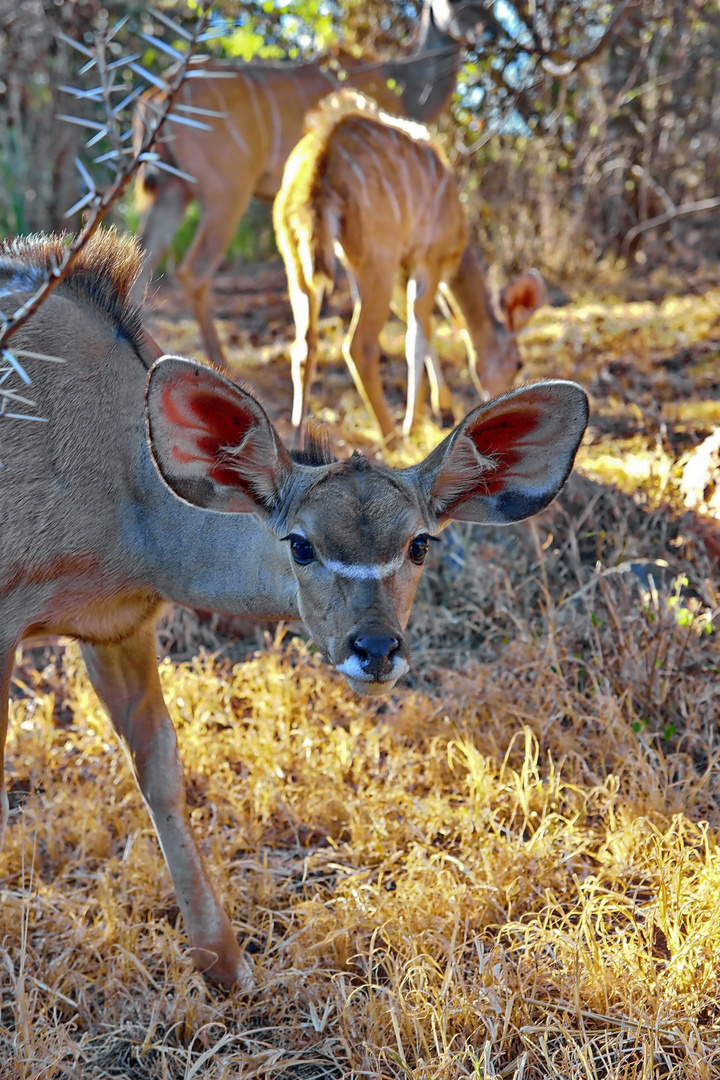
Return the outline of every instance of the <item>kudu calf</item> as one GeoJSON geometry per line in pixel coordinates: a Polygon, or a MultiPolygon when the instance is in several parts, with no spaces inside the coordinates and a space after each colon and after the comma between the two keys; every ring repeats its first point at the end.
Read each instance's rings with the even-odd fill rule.
{"type": "MultiPolygon", "coordinates": [[[[166,601],[266,619],[302,618],[326,659],[359,695],[386,693],[410,667],[405,628],[430,539],[451,519],[500,523],[518,521],[542,509],[557,494],[569,473],[587,418],[587,395],[573,382],[540,382],[476,409],[420,464],[396,471],[356,454],[338,462],[316,447],[292,458],[257,400],[214,370],[184,359],[162,356],[128,298],[139,263],[139,249],[109,232],[93,237],[74,272],[12,339],[15,349],[64,357],[63,366],[35,364],[32,389],[45,425],[3,424],[3,468],[0,480],[0,841],[10,813],[2,772],[11,670],[17,645],[36,634],[63,634],[78,638],[91,682],[127,746],[172,876],[196,965],[219,984],[252,986],[250,969],[202,862],[188,819],[177,739],[162,695],[156,660],[155,623],[166,601]]],[[[61,240],[35,237],[0,247],[0,294],[6,311],[23,302],[61,249],[61,240]]]]}
{"type": "MultiPolygon", "coordinates": [[[[213,319],[210,284],[252,196],[273,199],[280,186],[285,159],[302,135],[305,114],[326,95],[343,84],[361,89],[391,111],[425,121],[435,119],[446,106],[454,89],[461,52],[459,41],[474,40],[482,4],[452,0],[425,0],[417,38],[407,51],[395,58],[381,61],[340,53],[304,63],[252,61],[210,61],[192,68],[193,77],[184,83],[173,112],[188,120],[165,125],[172,132],[155,149],[169,166],[195,178],[193,183],[148,164],[140,175],[138,190],[145,209],[139,236],[147,257],[138,288],[138,299],[152,270],[176,234],[191,198],[199,200],[200,216],[195,237],[177,273],[201,330],[210,360],[222,367],[225,357],[213,319]],[[189,125],[207,123],[211,131],[189,125]]],[[[164,99],[164,91],[150,88],[140,99],[135,120],[135,142],[141,141],[146,117],[164,99]]]]}
{"type": "Polygon", "coordinates": [[[316,364],[319,312],[324,290],[333,286],[338,260],[348,273],[355,308],[342,352],[369,411],[376,419],[388,445],[394,443],[394,424],[382,389],[379,335],[388,318],[396,279],[402,274],[407,290],[406,354],[408,370],[407,404],[403,432],[409,434],[424,366],[428,367],[434,412],[452,416],[450,397],[431,343],[431,315],[438,289],[442,287],[461,326],[469,356],[471,376],[479,392],[501,393],[509,389],[521,365],[515,334],[544,299],[543,281],[535,271],[525,273],[505,289],[501,298],[502,322],[493,313],[478,256],[468,240],[468,230],[458,192],[449,167],[422,128],[386,114],[361,95],[346,91],[327,99],[309,119],[310,129],[287,160],[282,186],[274,205],[274,224],[279,247],[285,263],[297,335],[291,350],[294,395],[292,419],[302,444],[302,426],[316,364]]]}

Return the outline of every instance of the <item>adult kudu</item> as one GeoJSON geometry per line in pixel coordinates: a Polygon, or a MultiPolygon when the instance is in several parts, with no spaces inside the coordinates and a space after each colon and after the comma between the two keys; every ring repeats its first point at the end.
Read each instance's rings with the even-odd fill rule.
{"type": "MultiPolygon", "coordinates": [[[[342,85],[357,87],[379,101],[387,110],[427,122],[436,118],[447,105],[456,83],[462,42],[476,39],[483,6],[470,0],[424,0],[418,36],[407,52],[389,60],[377,61],[345,55],[322,57],[307,63],[277,62],[209,61],[193,69],[192,74],[204,76],[187,80],[183,85],[175,112],[188,109],[187,120],[211,125],[211,131],[174,122],[169,139],[154,148],[169,165],[195,178],[193,183],[148,165],[141,174],[138,191],[146,206],[139,234],[147,259],[137,288],[141,297],[150,274],[176,233],[190,200],[198,199],[200,214],[196,234],[177,274],[201,330],[209,358],[222,367],[225,359],[213,318],[210,284],[252,196],[273,199],[279,190],[285,161],[302,134],[305,114],[326,95],[342,85]]],[[[135,120],[136,140],[141,139],[146,115],[161,103],[165,92],[151,88],[140,99],[135,120]]]]}
{"type": "MultiPolygon", "coordinates": [[[[386,693],[409,668],[405,628],[430,538],[451,519],[499,523],[518,521],[548,505],[568,476],[587,418],[587,396],[576,383],[539,382],[475,409],[421,464],[396,471],[356,454],[339,462],[316,447],[292,458],[257,400],[216,371],[181,358],[163,357],[128,298],[141,260],[136,245],[109,232],[95,235],[71,275],[12,339],[14,349],[64,358],[64,365],[37,364],[32,387],[45,424],[3,423],[3,469],[0,475],[0,770],[8,722],[9,683],[17,645],[34,635],[61,634],[78,638],[92,684],[127,746],[172,876],[195,963],[220,985],[253,985],[249,966],[204,867],[187,817],[183,777],[175,734],[161,691],[156,659],[155,623],[166,601],[264,618],[302,618],[324,656],[358,694],[386,693]]],[[[60,239],[35,237],[0,246],[0,299],[8,309],[23,302],[61,250],[60,239]]],[[[8,820],[8,799],[0,772],[0,841],[8,820]]]]}
{"type": "Polygon", "coordinates": [[[471,243],[460,198],[449,166],[423,127],[389,115],[357,91],[343,91],[327,98],[308,119],[308,132],[290,154],[273,211],[278,246],[285,262],[297,336],[291,350],[294,395],[292,420],[302,444],[302,427],[317,358],[319,314],[324,290],[333,288],[338,260],[348,274],[355,308],[342,352],[367,408],[377,421],[388,446],[394,442],[394,424],[384,396],[381,377],[379,335],[389,316],[395,282],[403,277],[407,295],[406,355],[408,371],[407,405],[403,433],[409,435],[424,366],[430,375],[432,407],[437,414],[452,417],[452,402],[431,343],[431,313],[440,287],[459,320],[468,350],[470,372],[478,392],[501,393],[510,388],[521,364],[515,335],[544,299],[544,283],[535,270],[522,274],[502,292],[500,320],[495,316],[486,290],[481,262],[471,243]]]}

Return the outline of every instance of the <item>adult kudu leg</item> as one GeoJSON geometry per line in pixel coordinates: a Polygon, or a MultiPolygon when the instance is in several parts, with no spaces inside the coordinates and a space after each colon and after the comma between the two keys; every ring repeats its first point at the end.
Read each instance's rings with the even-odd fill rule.
{"type": "Polygon", "coordinates": [[[133,288],[133,295],[137,302],[141,302],[154,269],[171,243],[182,222],[192,195],[185,183],[178,179],[172,178],[162,183],[141,222],[139,233],[139,237],[145,256],[140,274],[133,288]]]}
{"type": "Polygon", "coordinates": [[[200,208],[200,219],[191,245],[176,274],[181,283],[201,329],[208,356],[213,363],[222,368],[227,368],[225,353],[215,326],[211,290],[212,280],[230,244],[239,223],[248,205],[258,177],[246,174],[242,179],[242,191],[232,187],[238,182],[236,176],[219,189],[204,187],[200,208]]]}
{"type": "Polygon", "coordinates": [[[118,645],[96,646],[83,645],[82,652],[91,682],[109,714],[115,728],[126,742],[137,779],[155,826],[173,881],[190,942],[192,959],[213,981],[228,987],[236,984],[247,990],[253,986],[253,980],[229,920],[206,873],[188,818],[183,773],[175,732],[164,702],[157,667],[155,630],[153,625],[148,625],[118,645]]]}

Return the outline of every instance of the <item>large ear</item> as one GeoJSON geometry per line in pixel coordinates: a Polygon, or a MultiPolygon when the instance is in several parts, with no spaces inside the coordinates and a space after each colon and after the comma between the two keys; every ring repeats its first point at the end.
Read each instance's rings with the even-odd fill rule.
{"type": "Polygon", "coordinates": [[[548,381],[521,388],[475,409],[420,465],[406,471],[416,477],[425,493],[431,512],[441,524],[453,519],[496,524],[506,524],[524,519],[542,510],[559,492],[571,470],[576,452],[588,421],[588,400],[585,391],[574,382],[548,381]]]}
{"type": "Polygon", "coordinates": [[[146,409],[151,452],[161,476],[172,491],[185,501],[202,508],[223,512],[256,513],[266,517],[277,506],[282,487],[293,469],[292,461],[263,409],[252,396],[212,369],[180,357],[162,356],[149,372],[146,394],[146,409]]]}
{"type": "Polygon", "coordinates": [[[534,313],[547,299],[547,293],[543,279],[537,270],[533,269],[522,274],[504,289],[500,298],[501,306],[507,327],[513,332],[517,332],[527,323],[534,313]]]}

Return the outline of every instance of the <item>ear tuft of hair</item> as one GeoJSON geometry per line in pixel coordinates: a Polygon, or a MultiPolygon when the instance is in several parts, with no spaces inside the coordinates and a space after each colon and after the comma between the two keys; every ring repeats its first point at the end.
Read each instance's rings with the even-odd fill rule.
{"type": "Polygon", "coordinates": [[[355,449],[349,459],[347,459],[346,464],[347,468],[356,470],[358,472],[364,472],[371,468],[371,463],[363,454],[356,450],[355,449]]]}
{"type": "Polygon", "coordinates": [[[290,451],[291,459],[296,463],[316,467],[334,463],[339,461],[332,451],[328,430],[322,423],[311,418],[306,421],[305,430],[305,445],[303,449],[290,451]]]}

